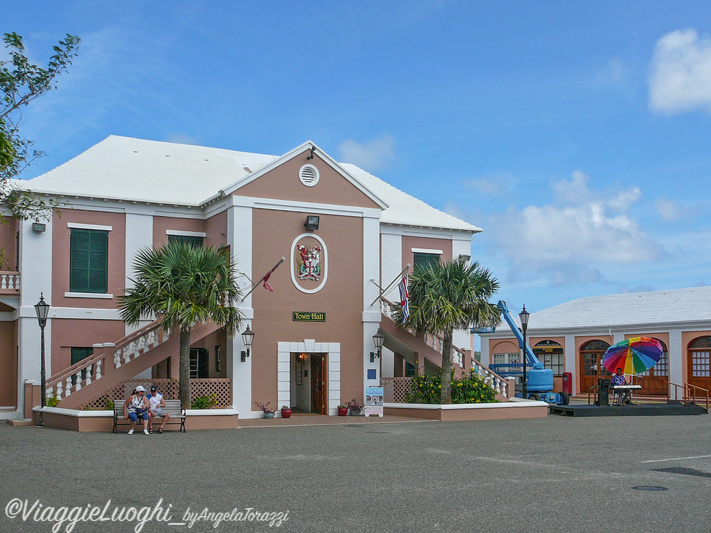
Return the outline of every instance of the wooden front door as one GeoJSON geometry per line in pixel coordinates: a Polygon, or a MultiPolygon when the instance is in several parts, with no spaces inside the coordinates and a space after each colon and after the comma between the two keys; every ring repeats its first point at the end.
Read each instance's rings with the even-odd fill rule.
{"type": "Polygon", "coordinates": [[[711,337],[706,336],[700,337],[692,341],[689,346],[687,363],[688,383],[711,391],[711,337]]]}
{"type": "Polygon", "coordinates": [[[327,414],[326,405],[326,391],[327,383],[325,367],[325,358],[324,354],[312,354],[310,358],[311,362],[311,412],[321,414],[327,414]]]}
{"type": "Polygon", "coordinates": [[[586,343],[580,348],[580,367],[582,370],[580,382],[580,392],[585,395],[591,387],[597,386],[599,378],[610,378],[611,374],[602,363],[603,356],[609,345],[607,342],[600,340],[594,340],[586,343]]]}

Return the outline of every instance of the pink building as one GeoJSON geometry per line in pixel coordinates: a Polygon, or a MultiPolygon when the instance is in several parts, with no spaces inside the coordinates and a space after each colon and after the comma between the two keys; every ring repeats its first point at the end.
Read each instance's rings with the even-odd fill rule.
{"type": "MultiPolygon", "coordinates": [[[[711,388],[711,287],[692,288],[638,293],[617,294],[583,298],[531,313],[527,331],[527,342],[546,368],[553,369],[556,393],[563,389],[563,374],[570,374],[572,393],[583,395],[596,386],[599,378],[610,378],[610,372],[602,365],[602,358],[608,346],[629,338],[644,336],[657,339],[662,345],[663,353],[659,362],[643,375],[634,377],[635,383],[642,386],[640,394],[650,396],[660,396],[680,394],[684,386],[700,387],[698,394],[705,395],[711,388]]],[[[504,322],[494,333],[481,334],[482,364],[521,363],[519,344],[504,322]]]]}
{"type": "MultiPolygon", "coordinates": [[[[404,375],[408,368],[436,365],[437,354],[414,353],[390,334],[381,358],[372,358],[374,334],[391,319],[382,313],[379,288],[388,285],[410,264],[437,256],[445,260],[469,255],[472,238],[480,229],[425,204],[353,165],[338,163],[309,141],[280,156],[274,156],[111,136],[63,165],[21,185],[64,204],[45,226],[16,220],[0,228],[0,245],[7,251],[0,278],[0,417],[25,418],[39,401],[33,388],[40,380],[40,331],[33,307],[42,293],[51,307],[46,333],[47,391],[68,409],[100,408],[105,396],[124,395],[132,380],[178,378],[177,334],[168,337],[148,319],[137,332],[127,328],[117,315],[117,298],[131,282],[133,258],[138,250],[178,239],[228,248],[241,274],[245,292],[283,257],[285,261],[270,277],[273,293],[259,287],[239,304],[256,337],[248,358],[240,334],[231,337],[215,327],[200,327],[192,335],[191,376],[220,394],[222,406],[234,407],[242,418],[259,415],[255,401],[333,416],[339,403],[355,398],[362,400],[365,387],[380,385],[382,377],[404,375]],[[318,216],[318,228],[305,228],[308,216],[318,216]]],[[[471,364],[470,338],[464,331],[455,338],[462,368],[471,364]]],[[[395,287],[384,296],[397,301],[395,287]]]]}

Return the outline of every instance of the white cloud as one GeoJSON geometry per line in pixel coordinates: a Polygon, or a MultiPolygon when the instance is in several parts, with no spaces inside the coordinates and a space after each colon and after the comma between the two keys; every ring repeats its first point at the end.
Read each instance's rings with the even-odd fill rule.
{"type": "Polygon", "coordinates": [[[516,181],[510,174],[502,173],[501,174],[489,175],[478,178],[473,178],[465,181],[464,185],[486,195],[495,196],[503,196],[509,193],[515,188],[516,181]]]}
{"type": "Polygon", "coordinates": [[[651,65],[651,71],[649,80],[650,94],[649,106],[652,111],[672,115],[696,109],[701,109],[711,113],[711,38],[707,35],[699,36],[695,29],[674,31],[662,37],[657,43],[651,65]]]}
{"type": "Polygon", "coordinates": [[[395,158],[395,140],[393,136],[387,133],[363,143],[359,143],[351,139],[347,139],[338,146],[342,162],[352,163],[370,172],[375,172],[384,168],[395,158]]]}
{"type": "Polygon", "coordinates": [[[555,195],[556,201],[564,203],[578,204],[583,202],[590,197],[590,192],[586,183],[590,180],[588,175],[579,170],[577,170],[572,173],[570,180],[552,181],[551,186],[555,195]]]}
{"type": "Polygon", "coordinates": [[[493,216],[487,226],[501,252],[508,257],[517,278],[543,277],[553,286],[594,283],[604,280],[603,267],[607,265],[636,265],[653,261],[663,256],[662,246],[640,228],[636,220],[628,214],[628,210],[640,197],[641,191],[636,187],[618,191],[614,194],[605,194],[589,189],[590,177],[577,170],[569,179],[551,183],[557,202],[541,206],[530,205],[522,209],[510,207],[505,214],[493,216]]]}
{"type": "Polygon", "coordinates": [[[658,214],[664,221],[673,221],[682,218],[683,212],[677,201],[675,200],[657,199],[654,204],[658,214]]]}

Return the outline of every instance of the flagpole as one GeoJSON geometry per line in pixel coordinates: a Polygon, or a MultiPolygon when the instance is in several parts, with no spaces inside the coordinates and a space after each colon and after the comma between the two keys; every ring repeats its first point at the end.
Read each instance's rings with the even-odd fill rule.
{"type": "Polygon", "coordinates": [[[247,294],[245,294],[241,300],[239,300],[243,302],[256,288],[264,279],[267,275],[272,273],[273,272],[285,261],[285,257],[282,256],[279,262],[266,274],[259,280],[255,283],[254,283],[252,288],[251,288],[247,294]]]}
{"type": "Polygon", "coordinates": [[[371,279],[374,283],[380,289],[380,293],[378,297],[369,305],[371,306],[375,304],[375,303],[383,297],[383,295],[390,291],[397,282],[398,284],[404,273],[410,269],[411,265],[409,262],[406,267],[395,277],[395,279],[388,284],[385,289],[382,289],[371,279]]]}

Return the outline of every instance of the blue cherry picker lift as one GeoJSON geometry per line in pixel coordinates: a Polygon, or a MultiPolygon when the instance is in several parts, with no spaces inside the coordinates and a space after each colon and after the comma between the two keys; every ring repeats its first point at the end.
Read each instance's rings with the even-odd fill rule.
{"type": "MultiPolygon", "coordinates": [[[[526,369],[527,379],[527,398],[534,400],[541,400],[551,404],[568,405],[569,401],[569,396],[567,392],[556,393],[552,392],[554,383],[553,376],[553,370],[544,368],[543,363],[538,359],[529,346],[524,346],[523,335],[514,321],[508,309],[505,301],[501,300],[497,305],[503,317],[516,337],[520,348],[524,349],[525,359],[527,363],[526,369]]],[[[502,364],[491,364],[489,368],[503,377],[513,377],[518,378],[523,376],[523,365],[519,363],[504,363],[502,364]]],[[[522,395],[517,392],[518,397],[522,395]]]]}

